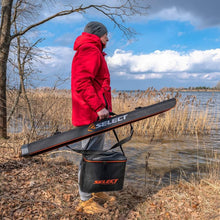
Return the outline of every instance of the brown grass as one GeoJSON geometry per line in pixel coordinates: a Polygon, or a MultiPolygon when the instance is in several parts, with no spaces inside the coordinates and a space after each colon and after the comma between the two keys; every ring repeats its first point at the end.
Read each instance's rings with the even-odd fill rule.
{"type": "MultiPolygon", "coordinates": [[[[175,108],[165,113],[134,123],[135,136],[143,137],[147,137],[151,140],[156,138],[171,137],[177,137],[185,135],[205,135],[210,133],[212,128],[216,128],[218,119],[215,116],[215,112],[211,112],[207,103],[206,108],[201,108],[199,101],[193,96],[183,99],[179,93],[165,93],[161,91],[157,91],[151,88],[143,92],[139,91],[131,92],[117,92],[113,91],[113,111],[118,114],[134,110],[137,107],[146,106],[171,98],[175,96],[177,100],[177,104],[175,108]]],[[[37,89],[28,91],[28,95],[32,109],[35,127],[31,129],[30,124],[27,119],[27,110],[26,105],[23,99],[20,101],[13,118],[12,117],[10,129],[13,132],[20,132],[22,131],[28,141],[38,138],[41,136],[48,136],[52,134],[57,130],[64,131],[72,128],[71,119],[71,92],[68,90],[53,90],[49,89],[39,90],[37,89]]],[[[10,109],[14,102],[16,91],[8,91],[8,109],[10,109]]],[[[125,126],[117,130],[122,135],[128,135],[129,126],[125,126]]]]}
{"type": "MultiPolygon", "coordinates": [[[[183,99],[181,94],[165,93],[161,91],[157,91],[153,89],[149,89],[144,92],[137,91],[128,93],[126,92],[122,93],[118,93],[114,96],[113,101],[114,111],[118,113],[126,112],[132,110],[136,107],[140,106],[140,107],[149,105],[174,97],[177,99],[177,104],[175,108],[169,111],[154,117],[140,121],[134,124],[134,129],[137,136],[147,136],[151,139],[157,137],[155,138],[172,137],[179,137],[185,135],[205,135],[210,133],[212,128],[216,128],[218,119],[215,116],[215,112],[208,107],[208,102],[205,109],[201,109],[198,101],[195,96],[189,96],[183,99]]],[[[123,133],[128,133],[128,128],[123,128],[121,129],[123,133]]]]}
{"type": "Polygon", "coordinates": [[[203,220],[210,219],[220,219],[220,208],[219,204],[220,198],[220,181],[212,179],[203,179],[197,183],[193,182],[180,181],[178,184],[168,186],[164,188],[154,195],[149,199],[142,204],[139,205],[136,212],[136,216],[141,220],[150,219],[199,219],[203,220]]]}

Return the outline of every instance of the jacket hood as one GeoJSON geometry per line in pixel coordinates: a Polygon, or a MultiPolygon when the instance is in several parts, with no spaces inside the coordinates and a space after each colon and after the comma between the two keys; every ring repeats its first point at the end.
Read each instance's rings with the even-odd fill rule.
{"type": "Polygon", "coordinates": [[[88,33],[84,32],[83,31],[82,35],[79,36],[75,41],[74,46],[74,50],[78,50],[81,45],[82,47],[82,45],[90,43],[93,44],[100,49],[101,52],[103,48],[101,41],[99,37],[93,34],[88,33]]]}

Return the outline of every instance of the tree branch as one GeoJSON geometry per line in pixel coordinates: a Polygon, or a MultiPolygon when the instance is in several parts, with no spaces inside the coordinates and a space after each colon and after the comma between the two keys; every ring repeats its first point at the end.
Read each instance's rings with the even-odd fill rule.
{"type": "Polygon", "coordinates": [[[125,16],[129,16],[138,14],[141,15],[146,14],[146,10],[150,7],[149,6],[145,6],[147,7],[136,5],[135,1],[131,3],[131,1],[127,0],[125,3],[118,6],[98,5],[89,5],[84,7],[83,8],[81,4],[78,8],[67,10],[61,11],[41,21],[36,23],[29,26],[23,30],[21,30],[10,37],[11,40],[18,36],[20,36],[24,34],[35,27],[39,26],[40,25],[57,17],[59,17],[72,14],[73,13],[80,13],[92,8],[100,12],[110,19],[112,21],[113,21],[116,26],[127,36],[135,32],[128,28],[118,22],[116,18],[119,18],[123,23],[124,21],[123,17],[125,16]]]}
{"type": "Polygon", "coordinates": [[[25,29],[18,32],[11,36],[11,40],[13,40],[15,37],[23,35],[27,32],[35,27],[36,27],[44,23],[57,17],[68,15],[73,13],[78,12],[78,13],[86,10],[95,6],[91,5],[90,6],[82,8],[82,7],[75,9],[67,10],[59,12],[41,21],[31,25],[25,29]]]}

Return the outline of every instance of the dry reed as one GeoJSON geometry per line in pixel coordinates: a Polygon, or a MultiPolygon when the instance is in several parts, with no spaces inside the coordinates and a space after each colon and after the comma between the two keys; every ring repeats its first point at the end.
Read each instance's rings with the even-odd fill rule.
{"type": "MultiPolygon", "coordinates": [[[[166,93],[162,91],[157,91],[152,88],[150,88],[145,91],[119,92],[113,91],[113,96],[112,101],[113,107],[113,111],[118,114],[134,110],[137,107],[147,106],[173,97],[177,98],[177,104],[175,108],[169,111],[154,117],[137,122],[133,124],[136,136],[147,137],[151,140],[156,138],[169,137],[176,137],[184,135],[202,135],[209,134],[214,127],[217,126],[217,118],[215,117],[215,113],[210,110],[208,103],[205,108],[201,108],[199,101],[197,100],[195,96],[187,96],[186,98],[182,98],[180,93],[166,93]]],[[[29,100],[32,107],[32,112],[34,120],[34,128],[30,129],[30,124],[27,119],[27,108],[23,99],[21,98],[14,115],[10,123],[10,132],[22,132],[29,136],[27,138],[35,139],[39,136],[47,136],[53,134],[56,130],[63,131],[73,128],[71,122],[71,111],[72,107],[71,100],[71,91],[67,90],[38,89],[34,90],[29,90],[28,93],[29,100]]],[[[15,99],[16,91],[8,91],[8,109],[10,109],[15,99]]],[[[129,131],[129,126],[125,126],[117,130],[122,135],[127,135],[129,131]]]]}
{"type": "MultiPolygon", "coordinates": [[[[177,99],[177,104],[175,108],[169,111],[154,117],[150,118],[134,123],[134,128],[136,136],[145,136],[147,135],[150,139],[154,138],[171,137],[176,137],[184,135],[194,135],[196,134],[201,135],[210,134],[211,130],[217,126],[217,119],[214,112],[209,107],[208,102],[205,108],[201,108],[199,102],[195,96],[188,96],[184,99],[180,93],[165,93],[161,91],[157,91],[151,88],[141,92],[141,91],[117,93],[113,96],[113,108],[115,112],[119,113],[126,112],[132,110],[136,107],[141,106],[139,107],[150,105],[174,97],[177,99]]],[[[124,127],[119,130],[125,134],[127,133],[129,128],[124,127]]]]}

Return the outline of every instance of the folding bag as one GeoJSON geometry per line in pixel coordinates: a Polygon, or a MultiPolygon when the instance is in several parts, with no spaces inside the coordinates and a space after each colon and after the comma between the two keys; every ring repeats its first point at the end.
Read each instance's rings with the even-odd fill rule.
{"type": "Polygon", "coordinates": [[[88,155],[83,155],[83,158],[81,166],[80,184],[80,188],[83,192],[87,192],[89,193],[93,192],[110,191],[117,191],[123,188],[125,172],[127,158],[120,152],[102,152],[104,153],[88,155]]]}
{"type": "MultiPolygon", "coordinates": [[[[130,131],[130,136],[127,137],[120,141],[119,140],[115,130],[113,130],[115,136],[118,142],[114,145],[107,151],[91,151],[86,149],[84,150],[73,150],[79,153],[82,153],[83,157],[81,164],[81,170],[79,179],[79,183],[81,191],[89,193],[95,192],[110,191],[117,191],[122,189],[124,183],[125,171],[127,159],[122,148],[122,145],[130,140],[133,134],[133,128],[130,123],[131,130],[130,131]],[[112,149],[116,148],[120,146],[121,152],[112,151],[112,149]]],[[[89,142],[87,146],[88,148],[89,142]]]]}

